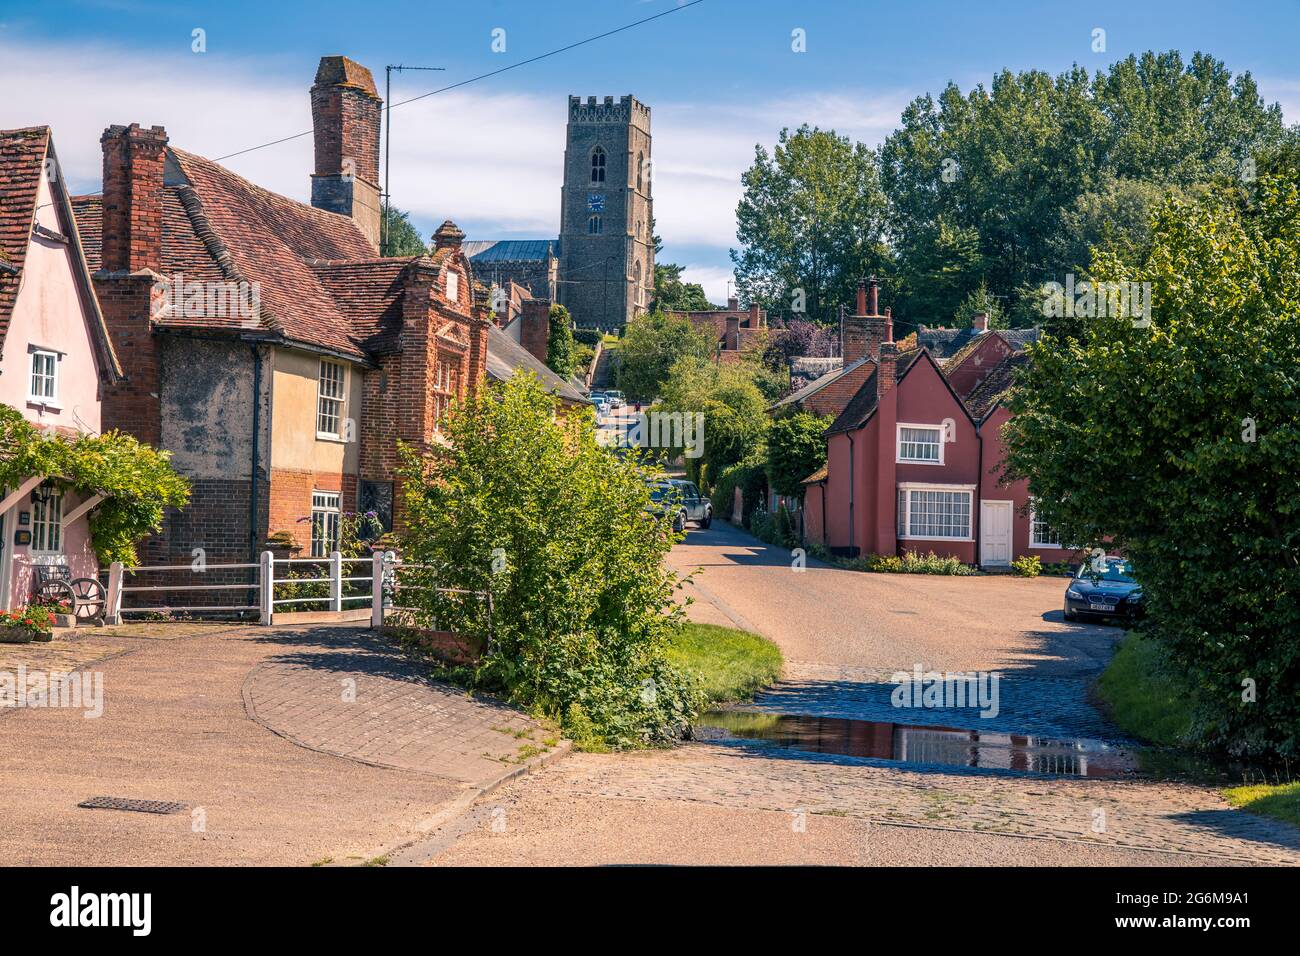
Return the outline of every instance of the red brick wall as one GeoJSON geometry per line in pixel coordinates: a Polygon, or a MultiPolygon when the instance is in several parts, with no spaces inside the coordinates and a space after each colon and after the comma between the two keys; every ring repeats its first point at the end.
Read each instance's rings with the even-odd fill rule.
{"type": "Polygon", "coordinates": [[[356,509],[357,480],[354,476],[337,472],[326,472],[275,468],[270,471],[268,506],[268,533],[272,535],[282,532],[288,532],[306,556],[310,551],[312,497],[313,491],[340,492],[340,511],[353,513],[356,509]]]}
{"type": "Polygon", "coordinates": [[[531,300],[523,302],[523,309],[520,320],[520,344],[541,362],[546,363],[548,356],[549,328],[549,316],[550,302],[543,300],[531,300]]]}
{"type": "Polygon", "coordinates": [[[103,160],[102,241],[102,267],[108,271],[134,271],[147,268],[157,270],[161,268],[163,170],[167,137],[164,128],[157,126],[147,130],[135,123],[128,126],[110,126],[101,137],[103,160]]]}
{"type": "Polygon", "coordinates": [[[151,310],[154,293],[154,274],[148,273],[134,274],[100,272],[94,276],[95,291],[115,350],[123,366],[124,378],[115,385],[105,387],[101,412],[103,430],[120,429],[155,447],[161,445],[161,407],[157,345],[151,332],[151,310]]]}

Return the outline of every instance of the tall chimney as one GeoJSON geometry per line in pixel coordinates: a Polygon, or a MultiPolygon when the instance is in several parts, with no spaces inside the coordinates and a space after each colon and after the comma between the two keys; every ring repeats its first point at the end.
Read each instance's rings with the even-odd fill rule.
{"type": "Polygon", "coordinates": [[[978,333],[987,332],[989,327],[989,318],[987,312],[976,312],[972,319],[972,327],[978,333]]]}
{"type": "Polygon", "coordinates": [[[864,282],[860,280],[857,291],[857,314],[843,318],[843,332],[842,351],[844,364],[848,365],[864,357],[879,359],[882,342],[892,342],[892,318],[888,313],[882,316],[878,312],[878,281],[873,277],[864,282]]]}
{"type": "Polygon", "coordinates": [[[161,269],[163,183],[167,134],[161,125],[146,129],[135,123],[128,126],[109,126],[101,136],[103,160],[102,235],[102,265],[105,270],[134,272],[147,268],[157,271],[161,269]]]}
{"type": "Polygon", "coordinates": [[[380,132],[383,100],[378,96],[370,70],[343,56],[321,57],[311,94],[315,155],[315,170],[312,176],[312,205],[323,210],[351,216],[378,252],[381,220],[379,177],[380,132]]]}

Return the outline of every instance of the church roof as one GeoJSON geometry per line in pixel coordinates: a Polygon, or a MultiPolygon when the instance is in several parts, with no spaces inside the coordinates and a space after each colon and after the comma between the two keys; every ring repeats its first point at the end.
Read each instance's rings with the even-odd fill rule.
{"type": "Polygon", "coordinates": [[[478,240],[464,242],[462,247],[466,256],[474,263],[509,261],[525,261],[532,260],[543,261],[549,256],[555,256],[557,252],[555,240],[478,240]]]}

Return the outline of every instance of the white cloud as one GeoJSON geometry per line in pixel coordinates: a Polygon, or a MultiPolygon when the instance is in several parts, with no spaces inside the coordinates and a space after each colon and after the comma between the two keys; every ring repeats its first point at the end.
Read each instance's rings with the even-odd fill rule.
{"type": "MultiPolygon", "coordinates": [[[[173,56],[139,55],[115,47],[20,44],[0,39],[0,87],[12,91],[4,109],[6,126],[51,124],[67,176],[77,192],[98,189],[101,172],[100,134],[108,124],[164,125],[174,146],[212,158],[310,130],[309,73],[296,82],[269,75],[256,63],[186,53],[173,56]]],[[[448,217],[457,221],[475,238],[499,235],[553,236],[558,232],[566,102],[554,96],[494,90],[485,86],[422,99],[393,111],[392,192],[395,204],[409,211],[426,232],[448,217]]],[[[690,246],[697,265],[688,266],[687,277],[703,283],[713,301],[726,300],[726,249],[735,244],[735,209],[741,194],[740,175],[752,162],[756,142],[771,148],[781,128],[808,122],[875,144],[893,127],[908,96],[901,92],[869,96],[834,93],[766,102],[653,103],[655,223],[671,259],[674,247],[690,246]]],[[[313,140],[307,135],[222,162],[256,183],[296,199],[308,200],[313,140]]]]}
{"type": "Polygon", "coordinates": [[[729,295],[734,294],[734,289],[731,284],[733,277],[732,270],[714,266],[689,264],[683,267],[682,282],[700,284],[710,302],[717,304],[726,304],[729,295]]]}

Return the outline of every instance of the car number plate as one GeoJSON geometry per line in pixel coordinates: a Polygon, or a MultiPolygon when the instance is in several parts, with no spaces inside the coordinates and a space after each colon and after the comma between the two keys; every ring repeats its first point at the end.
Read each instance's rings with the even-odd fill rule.
{"type": "Polygon", "coordinates": [[[1090,609],[1097,611],[1115,611],[1115,605],[1109,604],[1094,603],[1090,602],[1090,609]]]}

